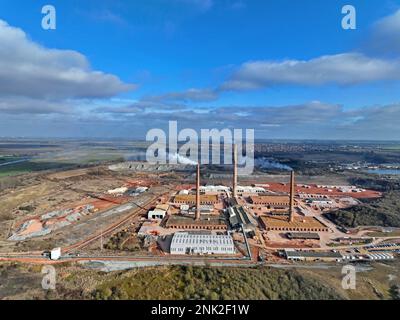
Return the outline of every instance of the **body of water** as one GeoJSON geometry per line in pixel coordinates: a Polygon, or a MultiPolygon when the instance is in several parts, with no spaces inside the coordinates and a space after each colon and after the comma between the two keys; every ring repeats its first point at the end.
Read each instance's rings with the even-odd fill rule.
{"type": "Polygon", "coordinates": [[[4,163],[0,163],[0,167],[4,167],[10,165],[21,163],[31,160],[27,158],[23,158],[25,159],[16,160],[4,163]]]}
{"type": "Polygon", "coordinates": [[[367,170],[366,172],[374,174],[385,175],[400,175],[400,169],[369,169],[371,170],[367,170]]]}

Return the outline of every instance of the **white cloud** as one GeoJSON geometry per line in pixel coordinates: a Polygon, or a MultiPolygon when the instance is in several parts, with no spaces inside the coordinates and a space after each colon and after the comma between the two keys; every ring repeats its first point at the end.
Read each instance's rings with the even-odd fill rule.
{"type": "Polygon", "coordinates": [[[171,92],[155,96],[150,96],[143,99],[145,101],[182,101],[186,102],[193,101],[199,102],[204,101],[212,101],[218,99],[218,94],[215,90],[209,89],[203,89],[191,88],[187,90],[182,92],[171,92]]]}
{"type": "Polygon", "coordinates": [[[279,138],[298,139],[375,139],[388,140],[400,139],[400,128],[398,121],[400,114],[400,105],[398,104],[347,109],[340,105],[326,103],[315,101],[298,105],[268,106],[255,107],[247,106],[229,106],[204,109],[200,112],[189,108],[164,112],[156,108],[143,112],[139,108],[137,113],[121,113],[118,107],[115,114],[100,108],[89,114],[59,114],[50,115],[34,114],[29,118],[20,113],[4,114],[0,118],[0,136],[20,135],[35,136],[39,135],[60,136],[127,137],[144,138],[147,131],[154,128],[168,129],[168,121],[177,121],[180,129],[191,128],[195,130],[216,128],[220,129],[227,128],[255,129],[257,139],[275,139],[279,138]]]}
{"type": "Polygon", "coordinates": [[[154,128],[168,129],[168,121],[177,121],[180,129],[191,128],[199,132],[203,129],[219,128],[255,129],[257,139],[273,138],[304,139],[372,139],[400,139],[400,128],[397,123],[400,116],[400,104],[347,109],[340,105],[318,102],[310,102],[296,105],[252,107],[246,106],[232,106],[204,109],[201,113],[189,108],[167,112],[162,112],[156,109],[131,114],[127,113],[120,114],[116,113],[111,114],[106,110],[106,118],[100,109],[96,110],[90,114],[77,116],[73,114],[45,116],[41,115],[33,115],[29,119],[24,115],[16,114],[0,116],[0,136],[18,132],[33,136],[44,133],[55,133],[60,136],[105,136],[109,137],[134,136],[138,138],[144,138],[147,131],[154,128]],[[69,131],[59,131],[64,125],[68,125],[69,131]],[[36,119],[35,126],[31,125],[32,118],[36,119]]]}
{"type": "Polygon", "coordinates": [[[117,76],[92,70],[85,56],[75,51],[48,49],[33,42],[21,29],[10,26],[4,21],[0,19],[0,98],[6,96],[13,96],[48,99],[101,98],[110,97],[134,89],[134,85],[123,83],[117,76]]]}
{"type": "Polygon", "coordinates": [[[376,52],[387,53],[392,54],[396,54],[400,53],[400,10],[397,10],[394,14],[390,15],[379,20],[375,23],[372,30],[372,34],[368,40],[368,47],[372,49],[376,52]]]}
{"type": "Polygon", "coordinates": [[[51,101],[39,99],[34,99],[27,97],[4,97],[0,99],[0,113],[3,114],[53,114],[51,113],[67,114],[72,113],[74,109],[74,104],[67,101],[51,101]]]}
{"type": "Polygon", "coordinates": [[[386,60],[368,57],[360,53],[343,53],[345,54],[328,55],[305,61],[297,60],[286,60],[281,62],[269,61],[260,61],[248,62],[239,67],[238,71],[233,74],[230,79],[221,86],[222,90],[246,90],[262,88],[281,84],[314,86],[328,84],[351,85],[375,81],[388,80],[400,80],[400,60],[386,60]]]}
{"type": "Polygon", "coordinates": [[[376,22],[376,23],[375,27],[383,32],[395,32],[399,33],[400,31],[400,9],[393,14],[388,16],[387,16],[376,22]]]}

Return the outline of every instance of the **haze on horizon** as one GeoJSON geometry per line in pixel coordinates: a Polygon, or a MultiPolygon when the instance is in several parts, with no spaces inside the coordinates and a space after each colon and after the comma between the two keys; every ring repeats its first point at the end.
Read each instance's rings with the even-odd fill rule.
{"type": "Polygon", "coordinates": [[[58,0],[51,1],[57,10],[57,29],[49,31],[41,29],[41,5],[20,0],[3,0],[0,7],[0,137],[116,138],[121,137],[144,140],[148,130],[155,128],[168,129],[168,121],[178,121],[179,129],[226,128],[255,129],[255,139],[368,140],[400,140],[400,1],[351,1],[357,12],[357,30],[343,30],[341,26],[341,8],[347,3],[338,0],[327,3],[311,0],[295,3],[291,1],[212,0],[86,1],[82,3],[58,0]]]}

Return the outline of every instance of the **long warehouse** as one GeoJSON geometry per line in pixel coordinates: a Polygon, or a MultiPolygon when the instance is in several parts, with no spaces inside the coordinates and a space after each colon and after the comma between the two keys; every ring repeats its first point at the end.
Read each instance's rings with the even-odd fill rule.
{"type": "Polygon", "coordinates": [[[218,235],[209,233],[201,232],[176,232],[173,237],[170,248],[170,253],[175,255],[196,254],[224,255],[235,254],[235,248],[233,240],[230,235],[218,235]]]}

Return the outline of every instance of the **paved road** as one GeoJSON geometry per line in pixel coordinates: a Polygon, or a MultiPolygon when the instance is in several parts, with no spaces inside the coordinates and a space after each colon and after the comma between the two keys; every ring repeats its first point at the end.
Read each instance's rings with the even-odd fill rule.
{"type": "Polygon", "coordinates": [[[64,256],[60,259],[56,261],[50,260],[39,255],[30,255],[23,254],[16,256],[0,255],[0,261],[11,261],[16,262],[40,264],[44,265],[49,264],[61,264],[67,262],[126,262],[149,263],[160,265],[166,265],[175,264],[179,265],[198,264],[200,263],[205,265],[213,263],[218,263],[222,265],[241,265],[254,266],[259,264],[256,261],[250,260],[246,257],[241,258],[237,257],[198,257],[176,256],[109,256],[103,255],[73,256],[75,255],[68,256],[64,256]]]}

